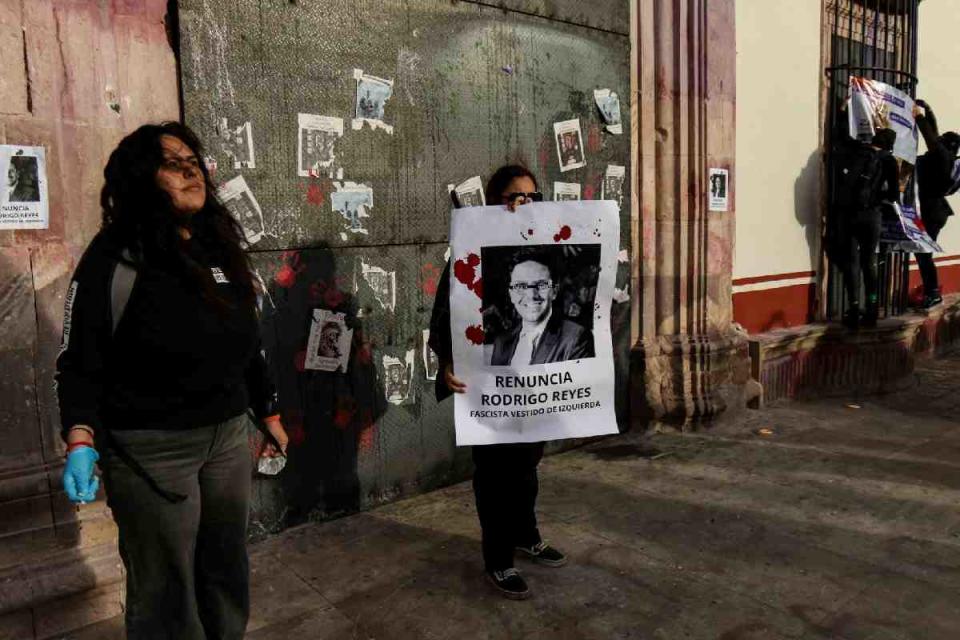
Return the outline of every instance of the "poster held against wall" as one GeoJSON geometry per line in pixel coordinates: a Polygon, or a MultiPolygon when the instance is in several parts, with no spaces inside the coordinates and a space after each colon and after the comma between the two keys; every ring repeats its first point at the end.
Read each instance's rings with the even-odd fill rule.
{"type": "Polygon", "coordinates": [[[577,183],[554,182],[554,201],[576,201],[581,199],[581,185],[577,183]]]}
{"type": "Polygon", "coordinates": [[[344,313],[339,313],[324,309],[313,309],[312,319],[304,365],[305,369],[325,371],[338,371],[347,373],[353,330],[347,327],[344,313]]]}
{"type": "Polygon", "coordinates": [[[415,404],[412,392],[412,382],[415,354],[414,350],[407,350],[402,359],[384,353],[382,360],[384,373],[385,398],[388,402],[395,405],[404,405],[415,404]]]}
{"type": "Polygon", "coordinates": [[[452,216],[451,324],[454,361],[458,376],[467,383],[467,393],[454,396],[457,446],[515,442],[531,442],[617,433],[614,405],[614,373],[610,315],[616,273],[619,232],[618,208],[614,202],[593,200],[577,202],[547,202],[526,204],[511,213],[501,206],[454,210],[452,216]]]}
{"type": "Polygon", "coordinates": [[[454,192],[456,196],[460,208],[486,205],[483,184],[480,176],[474,176],[457,185],[448,185],[448,192],[454,192]]]}
{"type": "Polygon", "coordinates": [[[728,188],[729,172],[727,169],[715,168],[709,168],[709,211],[714,212],[727,212],[729,209],[728,188]]]}
{"type": "Polygon", "coordinates": [[[919,133],[913,112],[914,101],[907,93],[879,81],[851,76],[848,104],[848,120],[850,135],[863,142],[870,142],[878,129],[893,129],[896,134],[893,154],[897,161],[899,171],[901,200],[884,218],[881,231],[881,242],[892,246],[895,250],[926,253],[943,251],[926,231],[921,218],[916,183],[915,167],[918,153],[919,133]]]}
{"type": "Polygon", "coordinates": [[[586,166],[582,133],[579,119],[565,121],[554,123],[554,129],[558,156],[561,172],[564,172],[586,166]]]}
{"type": "Polygon", "coordinates": [[[0,191],[0,229],[46,229],[49,225],[49,206],[45,159],[45,151],[44,147],[7,145],[0,145],[0,173],[3,177],[3,187],[0,191]]]}
{"type": "Polygon", "coordinates": [[[343,118],[298,113],[298,177],[320,176],[321,170],[330,170],[335,160],[334,148],[337,140],[343,136],[344,128],[343,118]]]}
{"type": "Polygon", "coordinates": [[[394,81],[366,74],[360,69],[354,69],[353,76],[357,83],[357,89],[355,109],[355,116],[351,124],[353,130],[361,130],[365,122],[375,129],[380,128],[389,134],[393,134],[393,126],[385,123],[384,118],[386,102],[392,97],[394,81]]]}
{"type": "Polygon", "coordinates": [[[620,103],[618,94],[608,89],[595,89],[594,92],[595,101],[602,115],[607,131],[616,135],[620,135],[623,133],[620,103]]]}
{"type": "Polygon", "coordinates": [[[218,197],[243,228],[246,245],[254,245],[264,236],[265,228],[261,209],[255,197],[246,182],[243,176],[237,176],[220,186],[217,192],[218,197]]]}

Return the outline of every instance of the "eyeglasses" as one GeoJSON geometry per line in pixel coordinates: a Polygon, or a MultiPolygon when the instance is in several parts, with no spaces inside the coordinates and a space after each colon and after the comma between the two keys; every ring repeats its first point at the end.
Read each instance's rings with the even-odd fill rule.
{"type": "Polygon", "coordinates": [[[534,283],[514,283],[509,285],[508,287],[511,292],[518,294],[523,294],[535,291],[539,294],[543,294],[552,289],[554,285],[551,281],[542,280],[534,283]]]}
{"type": "Polygon", "coordinates": [[[503,202],[514,202],[521,199],[526,201],[539,202],[543,201],[543,194],[540,192],[531,192],[527,193],[521,192],[513,192],[503,196],[503,202]]]}

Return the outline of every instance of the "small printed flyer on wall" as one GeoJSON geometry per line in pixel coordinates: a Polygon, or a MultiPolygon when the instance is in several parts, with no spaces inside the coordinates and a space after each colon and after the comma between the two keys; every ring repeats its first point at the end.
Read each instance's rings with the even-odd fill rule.
{"type": "Polygon", "coordinates": [[[48,188],[45,163],[45,151],[43,147],[7,145],[0,145],[0,175],[4,176],[3,188],[0,192],[0,229],[45,229],[49,227],[48,188]]]}

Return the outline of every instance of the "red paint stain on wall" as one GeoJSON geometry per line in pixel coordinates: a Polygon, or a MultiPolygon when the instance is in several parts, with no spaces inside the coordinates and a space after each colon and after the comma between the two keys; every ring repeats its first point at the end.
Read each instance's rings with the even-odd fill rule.
{"type": "Polygon", "coordinates": [[[547,174],[551,160],[551,158],[555,158],[555,142],[552,136],[548,135],[540,140],[538,152],[538,158],[541,174],[547,174]]]}
{"type": "Polygon", "coordinates": [[[375,440],[375,426],[371,410],[365,409],[361,412],[360,422],[362,426],[358,434],[358,449],[362,452],[369,452],[374,448],[375,440]]]}
{"type": "Polygon", "coordinates": [[[595,199],[596,189],[591,180],[591,183],[589,183],[584,187],[583,198],[585,200],[591,200],[595,199]]]}
{"type": "Polygon", "coordinates": [[[465,334],[466,338],[473,344],[478,345],[482,345],[485,339],[485,333],[481,325],[472,325],[466,329],[465,334]]]}
{"type": "Polygon", "coordinates": [[[294,365],[295,369],[299,372],[303,372],[305,370],[305,366],[306,350],[297,352],[294,356],[294,365]]]}
{"type": "Polygon", "coordinates": [[[571,228],[567,225],[563,225],[557,234],[554,235],[554,241],[559,242],[562,240],[568,240],[572,236],[572,232],[571,228]]]}
{"type": "Polygon", "coordinates": [[[290,288],[295,283],[297,275],[304,269],[301,263],[299,252],[295,251],[286,251],[281,255],[282,265],[274,277],[277,284],[284,288],[290,288]]]}
{"type": "Polygon", "coordinates": [[[587,148],[588,152],[593,153],[599,152],[602,147],[602,135],[601,130],[598,124],[594,123],[589,126],[587,141],[587,148]]]}
{"type": "Polygon", "coordinates": [[[431,263],[426,263],[421,270],[420,285],[424,294],[430,296],[435,296],[437,290],[439,278],[442,274],[442,270],[438,267],[431,263]]]}

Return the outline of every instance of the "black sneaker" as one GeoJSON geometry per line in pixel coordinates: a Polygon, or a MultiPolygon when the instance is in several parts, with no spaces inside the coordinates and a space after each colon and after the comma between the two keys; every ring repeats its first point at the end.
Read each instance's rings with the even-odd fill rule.
{"type": "Polygon", "coordinates": [[[509,599],[518,600],[528,599],[531,594],[529,589],[525,581],[517,570],[513,567],[500,571],[488,571],[486,574],[488,579],[494,587],[500,591],[503,596],[509,599]]]}
{"type": "Polygon", "coordinates": [[[858,306],[851,306],[844,314],[842,322],[845,327],[851,331],[857,331],[860,326],[860,311],[858,306]]]}
{"type": "Polygon", "coordinates": [[[554,567],[561,567],[567,564],[567,557],[561,552],[541,541],[541,542],[531,547],[517,547],[517,550],[521,552],[534,562],[545,566],[554,567]]]}
{"type": "Polygon", "coordinates": [[[942,294],[936,293],[932,294],[925,295],[921,304],[921,309],[927,310],[943,302],[942,294]]]}

